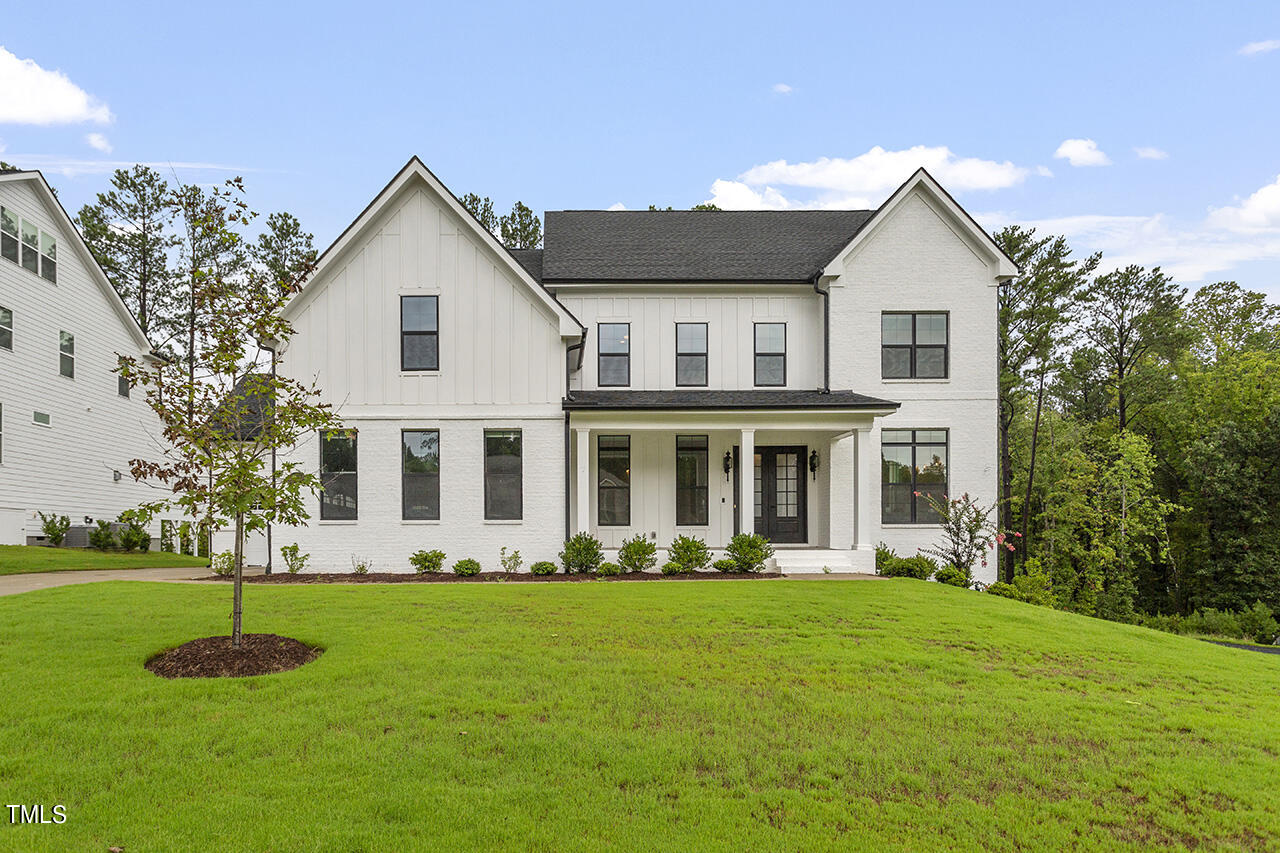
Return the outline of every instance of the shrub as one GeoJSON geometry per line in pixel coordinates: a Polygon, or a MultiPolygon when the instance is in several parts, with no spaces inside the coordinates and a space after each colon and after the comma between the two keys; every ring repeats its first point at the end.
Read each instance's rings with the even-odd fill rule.
{"type": "Polygon", "coordinates": [[[1021,600],[1031,604],[1053,607],[1057,604],[1052,591],[1052,579],[1047,573],[1040,569],[1038,560],[1032,559],[1027,561],[1025,574],[1016,575],[1013,580],[1013,586],[1018,592],[1021,600]]]}
{"type": "Polygon", "coordinates": [[[150,550],[151,537],[145,526],[150,522],[151,512],[143,509],[135,509],[122,511],[117,519],[125,526],[119,532],[120,547],[127,552],[135,550],[150,550]]]}
{"type": "Polygon", "coordinates": [[[934,575],[934,581],[944,584],[968,589],[972,581],[970,573],[955,566],[948,565],[938,569],[934,575]]]}
{"type": "Polygon", "coordinates": [[[369,573],[374,564],[373,560],[352,554],[350,558],[353,572],[358,575],[364,575],[369,573]]]}
{"type": "Polygon", "coordinates": [[[995,506],[984,508],[966,493],[957,499],[948,499],[945,495],[940,498],[915,491],[915,496],[923,498],[942,528],[942,540],[934,547],[921,549],[923,553],[934,556],[965,571],[971,571],[975,562],[981,559],[983,567],[987,565],[987,551],[998,546],[1014,551],[1016,547],[990,522],[995,506]]]}
{"type": "Polygon", "coordinates": [[[179,537],[180,553],[184,555],[190,555],[193,553],[192,548],[192,534],[191,523],[184,521],[179,524],[179,537]]]}
{"type": "Polygon", "coordinates": [[[1239,638],[1243,636],[1239,620],[1235,613],[1228,611],[1222,611],[1212,608],[1207,608],[1197,611],[1185,618],[1184,623],[1188,633],[1212,635],[1239,638]]]}
{"type": "Polygon", "coordinates": [[[660,570],[662,575],[674,575],[685,574],[686,572],[682,565],[672,561],[667,561],[662,565],[660,570]]]}
{"type": "Polygon", "coordinates": [[[480,563],[474,559],[470,558],[463,558],[455,563],[453,567],[453,572],[459,576],[468,577],[478,575],[481,569],[480,563]]]}
{"type": "Polygon", "coordinates": [[[705,542],[699,538],[680,535],[674,539],[668,549],[669,561],[679,567],[677,572],[667,572],[664,565],[664,573],[686,574],[708,569],[711,564],[711,554],[705,542]]]}
{"type": "Polygon", "coordinates": [[[52,546],[57,547],[61,545],[70,526],[70,520],[68,516],[46,515],[42,512],[38,512],[42,525],[42,532],[52,546]]]}
{"type": "Polygon", "coordinates": [[[657,563],[657,547],[640,533],[631,538],[624,540],[618,555],[618,563],[622,571],[629,572],[643,572],[652,569],[657,563]]]}
{"type": "Polygon", "coordinates": [[[1006,582],[998,581],[987,586],[986,592],[997,596],[1022,601],[1021,594],[1013,585],[1006,582]]]}
{"type": "Polygon", "coordinates": [[[887,577],[902,577],[923,580],[928,580],[937,570],[937,565],[933,560],[921,553],[913,557],[896,557],[889,561],[878,573],[887,577]]]}
{"type": "Polygon", "coordinates": [[[286,569],[289,574],[296,574],[305,569],[310,556],[308,553],[301,553],[298,543],[293,543],[281,547],[281,554],[286,566],[286,569]]]}
{"type": "Polygon", "coordinates": [[[556,573],[557,569],[556,564],[550,561],[537,561],[532,564],[530,568],[533,575],[540,576],[552,575],[556,573]]]}
{"type": "Polygon", "coordinates": [[[580,532],[565,542],[564,550],[559,554],[565,573],[570,574],[590,574],[596,571],[604,560],[602,546],[598,539],[586,532],[580,532]]]}
{"type": "Polygon", "coordinates": [[[105,551],[115,546],[116,542],[115,534],[111,527],[110,523],[104,520],[98,520],[96,523],[96,528],[89,531],[88,537],[91,547],[105,551]]]}
{"type": "Polygon", "coordinates": [[[774,554],[774,550],[767,538],[760,534],[739,533],[733,536],[726,550],[726,557],[735,563],[737,571],[749,573],[758,573],[764,570],[765,564],[774,554]]]}
{"type": "Polygon", "coordinates": [[[607,561],[602,563],[595,573],[600,577],[609,577],[621,574],[622,568],[616,563],[607,561]]]}
{"type": "Polygon", "coordinates": [[[196,530],[196,552],[197,556],[205,557],[209,556],[211,547],[211,539],[209,527],[206,523],[200,523],[196,530]]]}
{"type": "Polygon", "coordinates": [[[1258,643],[1268,645],[1275,644],[1280,627],[1271,610],[1260,601],[1256,601],[1252,608],[1241,612],[1239,618],[1242,634],[1258,643]]]}
{"type": "Polygon", "coordinates": [[[713,562],[713,566],[717,571],[729,573],[738,571],[738,564],[732,559],[727,557],[718,559],[713,562]]]}
{"type": "Polygon", "coordinates": [[[877,574],[881,574],[883,567],[887,565],[891,561],[897,559],[897,553],[882,541],[875,548],[875,566],[877,574]]]}
{"type": "Polygon", "coordinates": [[[513,573],[518,572],[522,564],[522,560],[519,550],[514,550],[508,555],[507,549],[504,545],[500,551],[500,563],[504,572],[509,573],[513,573]]]}
{"type": "Polygon", "coordinates": [[[235,565],[233,552],[229,551],[224,551],[213,556],[211,560],[211,568],[214,574],[219,576],[226,577],[233,576],[235,565]]]}
{"type": "Polygon", "coordinates": [[[409,561],[418,574],[435,574],[441,572],[446,558],[445,552],[438,550],[420,550],[409,556],[409,561]]]}
{"type": "Polygon", "coordinates": [[[160,548],[162,552],[171,553],[175,553],[174,524],[171,520],[165,519],[160,522],[161,535],[160,533],[160,548]]]}

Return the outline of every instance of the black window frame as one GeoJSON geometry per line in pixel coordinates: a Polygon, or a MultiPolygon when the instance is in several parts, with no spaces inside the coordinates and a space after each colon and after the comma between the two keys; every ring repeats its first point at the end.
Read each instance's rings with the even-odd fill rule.
{"type": "Polygon", "coordinates": [[[709,383],[709,326],[708,322],[688,321],[677,321],[675,324],[676,328],[675,345],[675,386],[680,387],[707,387],[709,383]],[[701,326],[703,330],[703,348],[701,352],[693,351],[682,351],[680,344],[680,330],[682,326],[701,326]],[[681,359],[695,359],[699,357],[702,361],[702,382],[681,382],[681,359]]]}
{"type": "Polygon", "coordinates": [[[441,517],[441,494],[440,485],[442,462],[442,452],[440,428],[418,427],[401,429],[401,478],[402,500],[402,521],[438,521],[441,517]],[[418,435],[435,434],[435,474],[429,471],[413,472],[407,470],[410,455],[407,441],[410,434],[418,435]],[[434,514],[428,499],[426,511],[421,514],[411,514],[409,497],[410,493],[410,477],[421,477],[428,483],[427,494],[431,498],[432,489],[430,484],[434,483],[434,514]]]}
{"type": "Polygon", "coordinates": [[[629,434],[598,434],[596,438],[597,468],[597,525],[603,527],[629,527],[631,522],[631,443],[629,434]],[[616,484],[606,484],[603,476],[605,468],[601,461],[607,450],[610,454],[625,453],[625,483],[620,485],[616,484]],[[606,520],[604,514],[606,503],[604,499],[606,493],[625,493],[625,517],[620,520],[616,518],[606,520]],[[603,444],[605,440],[621,442],[621,446],[605,448],[603,444]]]}
{"type": "Polygon", "coordinates": [[[321,521],[358,521],[358,432],[354,430],[324,430],[320,434],[319,450],[320,456],[319,476],[321,484],[319,516],[321,521]],[[326,470],[325,443],[336,438],[349,439],[352,445],[353,470],[326,470]],[[334,515],[325,497],[328,485],[337,477],[350,478],[351,486],[350,495],[354,503],[349,514],[334,515]]]}
{"type": "Polygon", "coordinates": [[[483,449],[484,520],[489,521],[514,521],[523,520],[523,438],[521,429],[504,429],[496,428],[483,430],[483,449]],[[516,473],[517,479],[517,509],[515,515],[494,515],[491,503],[491,477],[502,476],[501,472],[490,472],[489,438],[495,436],[514,434],[519,442],[517,457],[519,461],[519,467],[516,473]]]}
{"type": "MultiPolygon", "coordinates": [[[[945,460],[945,474],[938,497],[945,498],[949,491],[951,463],[950,444],[950,430],[946,428],[884,428],[881,434],[882,462],[882,477],[881,525],[937,524],[941,522],[936,516],[929,518],[930,510],[922,495],[917,495],[921,485],[917,479],[919,468],[919,448],[944,448],[945,460]],[[883,450],[887,447],[911,447],[910,482],[908,488],[911,512],[909,520],[890,521],[885,519],[886,509],[885,498],[890,488],[901,487],[903,483],[885,483],[884,468],[886,462],[883,450]],[[886,440],[884,436],[886,432],[911,432],[911,441],[886,440]],[[941,431],[945,436],[944,441],[919,441],[918,434],[941,431]]],[[[929,483],[930,492],[939,484],[929,483]]]]}
{"type": "Polygon", "coordinates": [[[13,311],[6,307],[0,305],[0,349],[4,349],[9,351],[13,351],[13,342],[14,338],[13,325],[13,311]]]}
{"type": "Polygon", "coordinates": [[[400,294],[400,366],[402,372],[439,372],[440,359],[439,330],[440,326],[439,305],[439,296],[435,294],[400,294]],[[420,300],[431,300],[434,307],[435,315],[435,330],[405,330],[405,308],[406,300],[420,300]],[[406,365],[406,342],[409,337],[432,337],[436,339],[435,356],[434,365],[423,367],[410,367],[406,365]]]}
{"type": "Polygon", "coordinates": [[[597,386],[602,387],[631,387],[631,374],[630,365],[631,347],[630,322],[597,322],[597,386]],[[620,326],[625,327],[626,353],[605,353],[602,344],[602,329],[606,326],[620,326]],[[607,383],[603,381],[603,365],[606,359],[624,359],[626,366],[626,381],[619,383],[611,382],[607,383]]]}
{"type": "Polygon", "coordinates": [[[753,323],[753,383],[755,387],[785,387],[787,383],[787,344],[788,334],[786,321],[758,321],[753,323]],[[759,349],[758,329],[762,326],[781,326],[783,331],[782,338],[782,348],[780,352],[771,351],[763,352],[759,349]],[[760,358],[773,358],[782,357],[782,378],[780,382],[774,382],[764,383],[760,381],[760,358]]]}
{"type": "Polygon", "coordinates": [[[882,380],[946,380],[950,378],[950,319],[948,311],[883,311],[881,328],[882,344],[882,380]],[[911,336],[912,340],[910,344],[885,344],[884,339],[884,319],[890,316],[911,316],[911,336]],[[945,326],[945,342],[941,344],[922,344],[918,342],[918,319],[922,316],[940,316],[944,318],[945,326]],[[917,354],[918,350],[943,350],[943,370],[941,376],[919,376],[917,368],[917,354]],[[906,351],[908,354],[909,376],[886,376],[884,356],[888,350],[906,351]]]}
{"type": "MultiPolygon", "coordinates": [[[[676,437],[675,473],[675,523],[677,527],[705,527],[710,525],[709,496],[710,468],[709,435],[677,435],[676,437]],[[702,497],[701,504],[702,515],[700,521],[695,515],[692,521],[686,516],[680,515],[684,506],[681,499],[682,492],[687,492],[697,496],[700,492],[702,497]],[[692,486],[681,484],[681,456],[692,456],[694,460],[694,482],[692,486]],[[700,486],[697,481],[700,472],[703,481],[700,486]],[[699,455],[701,467],[699,472],[699,455]]],[[[693,503],[695,507],[699,502],[695,499],[693,503]]]]}

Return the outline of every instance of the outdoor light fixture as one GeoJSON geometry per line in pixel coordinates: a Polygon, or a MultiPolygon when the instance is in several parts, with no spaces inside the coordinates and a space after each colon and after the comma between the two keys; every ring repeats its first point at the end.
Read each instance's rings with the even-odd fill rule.
{"type": "Polygon", "coordinates": [[[118,482],[122,479],[122,473],[118,470],[113,470],[113,481],[118,482]]]}
{"type": "Polygon", "coordinates": [[[726,481],[729,481],[731,472],[733,467],[733,461],[731,451],[726,451],[723,458],[723,470],[725,475],[726,481]]]}
{"type": "Polygon", "coordinates": [[[809,459],[809,469],[815,481],[816,481],[816,476],[819,466],[819,455],[816,449],[811,452],[809,459]]]}

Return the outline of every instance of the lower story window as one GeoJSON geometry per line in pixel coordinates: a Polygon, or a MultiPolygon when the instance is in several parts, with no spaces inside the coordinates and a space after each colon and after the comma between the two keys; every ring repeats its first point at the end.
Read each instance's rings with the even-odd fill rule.
{"type": "Polygon", "coordinates": [[[402,518],[406,520],[438,520],[440,516],[440,434],[438,430],[403,430],[402,435],[402,518]]]}
{"type": "Polygon", "coordinates": [[[355,520],[358,516],[357,434],[353,431],[328,431],[321,434],[321,453],[320,476],[321,481],[320,516],[321,520],[355,520]]]}
{"type": "Polygon", "coordinates": [[[630,439],[628,435],[599,435],[597,441],[598,493],[598,523],[602,526],[625,526],[630,524],[630,439]]]}
{"type": "Polygon", "coordinates": [[[709,524],[708,494],[709,474],[708,436],[683,435],[676,438],[676,526],[704,526],[709,524]]]}
{"type": "Polygon", "coordinates": [[[522,438],[520,430],[485,430],[484,488],[485,520],[517,520],[522,518],[522,438]]]}
{"type": "Polygon", "coordinates": [[[948,430],[886,430],[881,433],[882,457],[882,524],[935,523],[939,520],[937,514],[930,509],[926,497],[942,500],[947,492],[948,430]]]}

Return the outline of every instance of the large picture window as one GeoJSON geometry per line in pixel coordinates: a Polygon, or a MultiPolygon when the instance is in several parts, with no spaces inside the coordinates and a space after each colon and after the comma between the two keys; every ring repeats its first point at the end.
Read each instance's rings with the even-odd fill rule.
{"type": "Polygon", "coordinates": [[[708,382],[708,323],[676,323],[676,386],[706,386],[708,382]]]}
{"type": "Polygon", "coordinates": [[[630,437],[626,435],[600,435],[597,440],[598,498],[598,523],[602,526],[625,526],[630,524],[630,437]]]}
{"type": "Polygon", "coordinates": [[[357,434],[353,431],[328,431],[321,434],[320,478],[322,491],[320,498],[320,519],[325,520],[356,520],[358,514],[357,434]]]}
{"type": "Polygon", "coordinates": [[[786,323],[754,323],[754,385],[759,386],[786,386],[786,323]]]}
{"type": "Polygon", "coordinates": [[[882,379],[934,379],[947,378],[949,366],[948,349],[948,315],[944,313],[883,313],[882,318],[882,379]]]}
{"type": "Polygon", "coordinates": [[[709,502],[708,498],[709,476],[708,436],[678,435],[676,441],[676,526],[704,526],[709,524],[709,502]]]}
{"type": "Polygon", "coordinates": [[[402,518],[406,520],[438,520],[440,516],[440,434],[438,430],[403,430],[402,435],[402,518]]]}
{"type": "Polygon", "coordinates": [[[484,482],[485,518],[489,520],[522,519],[522,438],[520,430],[485,430],[484,435],[485,451],[484,482]]]}
{"type": "Polygon", "coordinates": [[[882,456],[882,524],[936,523],[939,519],[926,503],[925,496],[941,499],[947,494],[948,430],[883,430],[881,434],[882,456]]]}
{"type": "Polygon", "coordinates": [[[603,387],[625,387],[630,385],[630,340],[628,323],[603,323],[598,325],[598,384],[603,387]]]}
{"type": "Polygon", "coordinates": [[[401,368],[405,371],[436,371],[439,366],[438,296],[401,296],[401,368]]]}
{"type": "Polygon", "coordinates": [[[59,337],[60,365],[60,375],[69,378],[75,378],[75,340],[73,334],[60,330],[59,337]]]}

